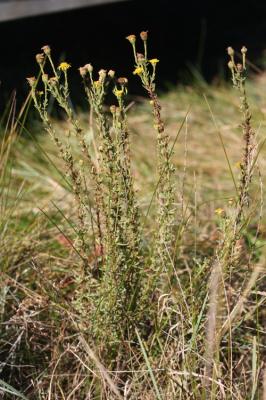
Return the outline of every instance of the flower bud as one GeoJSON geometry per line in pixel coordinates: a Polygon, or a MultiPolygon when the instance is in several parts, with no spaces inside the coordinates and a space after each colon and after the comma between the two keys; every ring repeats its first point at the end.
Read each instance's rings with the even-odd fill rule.
{"type": "Polygon", "coordinates": [[[241,49],[241,53],[244,54],[248,53],[247,52],[247,49],[244,45],[241,49]]]}
{"type": "Polygon", "coordinates": [[[125,38],[132,44],[135,44],[136,40],[136,36],[133,34],[130,35],[125,38]]]}
{"type": "Polygon", "coordinates": [[[42,77],[42,81],[45,83],[49,82],[48,81],[48,74],[43,74],[42,77]]]}
{"type": "Polygon", "coordinates": [[[115,71],[113,70],[109,70],[108,73],[108,75],[112,80],[115,76],[115,71]]]}

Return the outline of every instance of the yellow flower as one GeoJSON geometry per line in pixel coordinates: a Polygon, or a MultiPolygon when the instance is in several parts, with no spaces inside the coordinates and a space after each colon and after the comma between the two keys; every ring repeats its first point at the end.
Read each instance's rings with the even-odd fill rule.
{"type": "Polygon", "coordinates": [[[142,67],[137,67],[133,72],[134,75],[141,75],[144,71],[142,67]]]}
{"type": "Polygon", "coordinates": [[[215,210],[215,214],[219,215],[220,216],[224,214],[224,209],[220,208],[218,208],[215,210]]]}
{"type": "Polygon", "coordinates": [[[124,92],[123,89],[119,90],[120,89],[114,89],[114,93],[117,98],[121,98],[122,97],[124,92]]]}
{"type": "Polygon", "coordinates": [[[98,79],[97,81],[93,81],[93,84],[95,88],[99,88],[101,85],[101,83],[98,79]]]}
{"type": "Polygon", "coordinates": [[[66,62],[62,62],[62,64],[61,62],[58,68],[59,70],[64,71],[64,72],[68,70],[71,66],[70,64],[66,62]]]}
{"type": "Polygon", "coordinates": [[[155,58],[151,59],[149,61],[153,66],[157,64],[159,61],[159,59],[155,58]]]}

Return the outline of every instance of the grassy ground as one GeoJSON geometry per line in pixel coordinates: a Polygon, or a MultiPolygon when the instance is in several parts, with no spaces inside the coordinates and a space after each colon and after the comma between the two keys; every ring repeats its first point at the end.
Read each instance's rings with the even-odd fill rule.
{"type": "MultiPolygon", "coordinates": [[[[142,322],[151,325],[142,331],[140,322],[130,340],[125,334],[113,347],[104,336],[113,335],[107,330],[99,341],[92,339],[87,288],[75,247],[73,233],[77,218],[75,198],[64,174],[64,166],[53,143],[38,122],[27,124],[28,130],[17,136],[20,129],[10,122],[7,129],[3,127],[0,206],[1,240],[0,254],[1,268],[0,395],[7,399],[26,398],[31,399],[189,399],[265,399],[265,316],[265,243],[266,233],[265,206],[260,196],[260,190],[264,183],[265,149],[261,149],[259,160],[260,173],[251,189],[254,196],[254,206],[259,215],[252,216],[249,226],[239,238],[237,270],[232,271],[233,278],[222,285],[225,296],[217,297],[225,312],[224,321],[236,305],[240,306],[237,315],[220,339],[218,348],[212,352],[213,371],[208,375],[208,340],[212,340],[208,323],[213,295],[212,265],[223,229],[223,216],[214,211],[221,208],[227,212],[228,204],[236,193],[221,140],[224,144],[236,181],[240,175],[239,162],[242,158],[243,146],[238,93],[227,85],[209,86],[202,80],[191,86],[174,88],[161,96],[164,120],[174,148],[173,162],[175,166],[176,243],[178,249],[173,260],[173,273],[169,284],[169,276],[163,272],[161,276],[159,295],[150,294],[148,305],[156,310],[156,318],[145,320],[145,311],[142,322]],[[176,136],[182,123],[182,128],[175,143],[176,136]]],[[[149,101],[143,97],[129,107],[128,115],[134,180],[143,228],[142,242],[147,260],[145,268],[149,269],[149,243],[157,216],[154,203],[150,207],[156,184],[156,143],[149,101]]],[[[262,75],[249,81],[247,88],[257,140],[261,144],[265,137],[266,94],[263,89],[266,77],[262,75]]],[[[89,125],[89,115],[80,112],[79,118],[88,142],[92,143],[96,128],[89,125]]],[[[63,139],[69,129],[68,122],[54,121],[58,136],[63,139]]],[[[92,248],[87,255],[90,265],[95,262],[97,255],[92,248]]],[[[73,152],[79,157],[78,145],[73,138],[72,144],[73,152]]]]}

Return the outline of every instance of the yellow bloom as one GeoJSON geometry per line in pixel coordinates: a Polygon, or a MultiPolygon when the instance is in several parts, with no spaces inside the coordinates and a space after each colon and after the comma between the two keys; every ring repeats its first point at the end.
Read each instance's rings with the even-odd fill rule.
{"type": "Polygon", "coordinates": [[[115,88],[114,93],[117,98],[121,98],[122,97],[124,92],[123,89],[119,90],[120,89],[116,89],[115,88]]]}
{"type": "Polygon", "coordinates": [[[159,59],[155,58],[151,59],[149,61],[152,65],[156,65],[159,61],[159,59]]]}
{"type": "Polygon", "coordinates": [[[71,66],[70,64],[66,62],[62,62],[62,64],[61,62],[58,68],[59,70],[64,71],[64,72],[68,70],[71,66]]]}
{"type": "Polygon", "coordinates": [[[142,67],[137,67],[133,72],[134,75],[141,75],[144,71],[142,67]]]}
{"type": "Polygon", "coordinates": [[[224,209],[220,208],[218,208],[215,210],[215,214],[219,215],[220,216],[224,214],[224,209]]]}
{"type": "Polygon", "coordinates": [[[99,88],[101,85],[101,83],[98,79],[97,81],[93,81],[93,84],[95,88],[99,88]]]}

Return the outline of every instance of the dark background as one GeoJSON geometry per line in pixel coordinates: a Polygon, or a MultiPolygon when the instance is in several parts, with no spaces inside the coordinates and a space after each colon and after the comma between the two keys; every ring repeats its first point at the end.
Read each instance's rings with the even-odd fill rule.
{"type": "MultiPolygon", "coordinates": [[[[20,99],[29,91],[24,77],[35,75],[38,71],[35,61],[35,54],[39,52],[41,46],[48,44],[52,47],[56,62],[63,59],[73,64],[70,74],[74,91],[78,93],[80,83],[77,68],[86,63],[91,62],[97,70],[101,68],[113,68],[121,76],[132,76],[133,62],[130,45],[124,38],[129,34],[149,29],[150,45],[150,56],[160,58],[159,70],[162,89],[167,87],[169,83],[174,84],[187,80],[191,64],[197,68],[207,80],[223,76],[227,59],[225,49],[229,45],[239,49],[244,43],[249,49],[249,58],[261,64],[263,51],[266,46],[266,1],[183,1],[173,0],[131,1],[95,7],[2,23],[0,25],[0,64],[1,98],[7,96],[16,88],[20,99]]],[[[136,80],[132,77],[131,92],[139,92],[134,83],[136,80]]]]}

